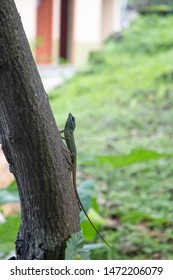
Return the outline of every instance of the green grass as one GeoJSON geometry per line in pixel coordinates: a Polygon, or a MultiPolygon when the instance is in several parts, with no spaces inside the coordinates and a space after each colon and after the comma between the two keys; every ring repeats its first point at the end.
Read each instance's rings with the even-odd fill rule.
{"type": "Polygon", "coordinates": [[[19,216],[12,216],[8,218],[4,224],[0,224],[0,259],[3,258],[5,258],[8,253],[9,255],[9,252],[15,249],[15,243],[17,232],[19,227],[19,223],[20,219],[19,216]]]}
{"type": "MultiPolygon", "coordinates": [[[[93,53],[91,59],[83,70],[70,81],[57,90],[50,92],[50,101],[57,123],[60,128],[64,125],[68,112],[72,113],[76,116],[77,127],[75,134],[78,152],[78,186],[86,180],[91,179],[95,182],[96,190],[93,197],[97,204],[97,210],[106,223],[105,227],[98,223],[101,233],[115,250],[111,251],[105,247],[92,252],[92,259],[171,259],[173,254],[173,235],[172,231],[173,213],[172,201],[173,197],[173,168],[172,155],[173,147],[172,143],[173,135],[172,123],[173,115],[173,66],[172,62],[173,54],[173,17],[147,16],[141,17],[123,32],[121,41],[117,42],[113,39],[107,41],[103,49],[99,52],[93,53]]],[[[90,242],[100,242],[96,234],[90,242]]]]}

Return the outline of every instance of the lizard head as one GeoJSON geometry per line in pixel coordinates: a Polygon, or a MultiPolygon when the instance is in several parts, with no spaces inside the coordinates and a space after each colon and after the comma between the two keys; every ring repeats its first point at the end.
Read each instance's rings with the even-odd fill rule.
{"type": "Polygon", "coordinates": [[[74,116],[70,113],[69,113],[67,121],[65,127],[74,131],[74,130],[76,126],[75,117],[72,117],[74,116]]]}

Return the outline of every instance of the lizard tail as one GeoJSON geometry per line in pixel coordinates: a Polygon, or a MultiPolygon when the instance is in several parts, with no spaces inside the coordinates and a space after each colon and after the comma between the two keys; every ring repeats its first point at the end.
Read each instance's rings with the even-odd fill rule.
{"type": "Polygon", "coordinates": [[[79,204],[81,209],[85,214],[90,223],[96,232],[106,245],[111,249],[113,248],[106,242],[106,241],[96,228],[86,212],[80,200],[79,196],[77,192],[77,191],[76,189],[76,193],[79,204]]]}

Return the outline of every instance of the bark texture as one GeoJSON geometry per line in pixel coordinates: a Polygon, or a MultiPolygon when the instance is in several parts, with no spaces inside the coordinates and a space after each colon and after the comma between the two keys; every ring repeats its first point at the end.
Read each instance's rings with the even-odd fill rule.
{"type": "Polygon", "coordinates": [[[0,3],[0,137],[4,153],[10,166],[10,170],[14,175],[17,182],[21,206],[21,222],[16,241],[16,253],[17,259],[64,259],[65,245],[66,239],[73,233],[79,231],[79,209],[72,184],[70,167],[67,159],[69,155],[62,141],[49,105],[48,98],[43,86],[34,61],[22,26],[21,21],[13,0],[1,0],[0,3]]]}

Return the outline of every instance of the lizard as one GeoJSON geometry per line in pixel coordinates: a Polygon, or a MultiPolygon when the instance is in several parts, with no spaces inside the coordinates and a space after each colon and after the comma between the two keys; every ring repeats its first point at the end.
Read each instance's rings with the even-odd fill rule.
{"type": "Polygon", "coordinates": [[[99,236],[110,249],[112,249],[96,228],[86,212],[78,194],[77,190],[76,181],[76,176],[77,158],[77,151],[74,136],[74,132],[76,125],[75,118],[70,112],[69,114],[64,129],[60,131],[60,133],[64,133],[64,137],[62,137],[65,141],[67,147],[71,155],[72,171],[72,178],[74,189],[79,205],[79,206],[86,216],[92,226],[99,236]]]}

